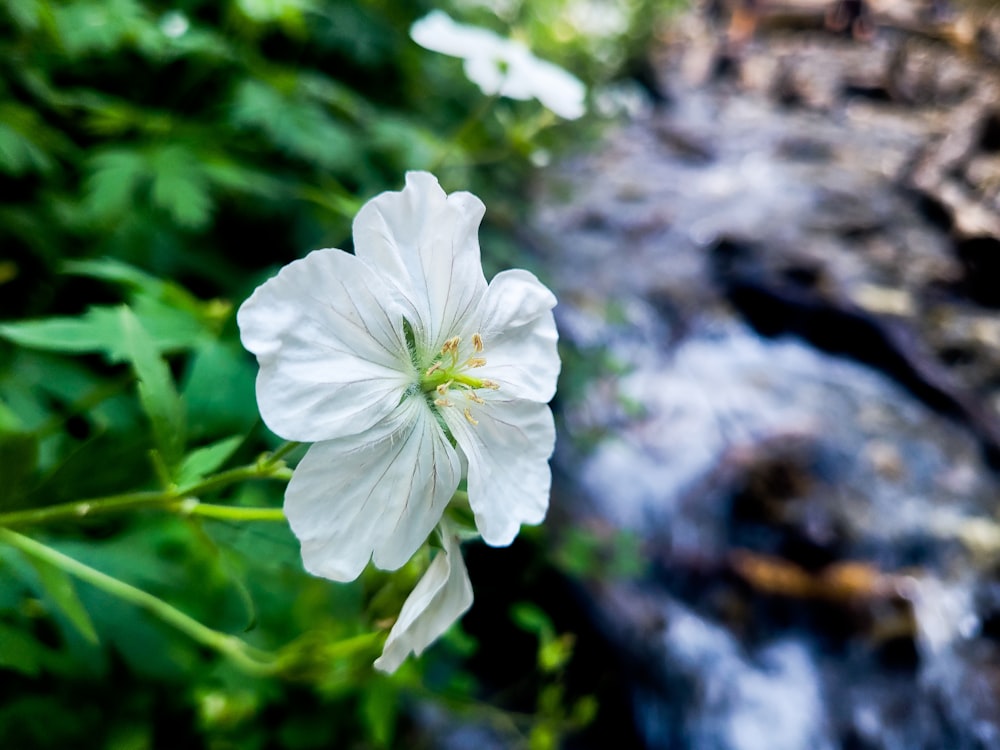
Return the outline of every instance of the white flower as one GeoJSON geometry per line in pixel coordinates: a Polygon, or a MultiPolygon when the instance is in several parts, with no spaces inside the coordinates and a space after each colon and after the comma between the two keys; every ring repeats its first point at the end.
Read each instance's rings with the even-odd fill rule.
{"type": "MultiPolygon", "coordinates": [[[[314,574],[340,581],[353,580],[371,559],[381,569],[395,570],[408,560],[438,524],[467,467],[468,498],[479,533],[490,546],[509,545],[522,524],[540,523],[547,509],[551,477],[548,462],[554,443],[554,423],[547,403],[553,395],[559,370],[552,293],[526,270],[500,272],[488,286],[481,267],[477,230],[485,209],[479,198],[464,192],[446,195],[431,174],[411,171],[403,191],[382,193],[363,206],[353,224],[355,255],[332,249],[316,251],[290,264],[258,288],[238,311],[242,342],[258,358],[257,401],[265,424],[284,439],[313,443],[295,471],[286,492],[285,510],[292,529],[301,542],[304,567],[314,574]]],[[[450,581],[458,562],[437,563],[448,568],[450,581]]]]}
{"type": "Polygon", "coordinates": [[[382,655],[373,663],[376,668],[389,673],[394,672],[411,652],[419,656],[423,650],[447,630],[472,605],[473,593],[456,535],[444,519],[439,527],[443,546],[431,563],[424,575],[405,602],[399,615],[387,638],[382,655]]]}
{"type": "Polygon", "coordinates": [[[520,100],[537,99],[552,112],[566,119],[576,119],[584,113],[586,89],[581,81],[560,67],[535,57],[525,45],[516,40],[505,39],[488,30],[455,22],[443,11],[435,10],[413,24],[409,35],[418,44],[427,49],[463,59],[465,75],[487,95],[498,95],[520,100]]]}

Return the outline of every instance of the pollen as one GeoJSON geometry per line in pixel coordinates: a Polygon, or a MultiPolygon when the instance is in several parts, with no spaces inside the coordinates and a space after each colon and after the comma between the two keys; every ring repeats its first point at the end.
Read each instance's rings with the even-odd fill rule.
{"type": "Polygon", "coordinates": [[[488,360],[480,355],[484,352],[485,346],[481,334],[475,333],[463,344],[461,338],[457,336],[447,339],[442,346],[440,352],[428,364],[416,386],[430,398],[437,398],[433,403],[438,406],[451,406],[448,396],[459,391],[475,404],[486,403],[476,392],[481,389],[497,390],[500,386],[493,381],[476,377],[470,371],[486,366],[488,360]]]}
{"type": "Polygon", "coordinates": [[[478,421],[472,416],[470,407],[464,410],[464,415],[468,422],[474,426],[478,425],[478,421]]]}

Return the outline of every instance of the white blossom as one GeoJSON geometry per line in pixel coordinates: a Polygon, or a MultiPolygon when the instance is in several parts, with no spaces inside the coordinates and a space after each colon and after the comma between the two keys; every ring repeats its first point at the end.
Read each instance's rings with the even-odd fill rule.
{"type": "Polygon", "coordinates": [[[374,666],[384,672],[394,672],[411,652],[419,656],[423,650],[446,631],[471,606],[473,599],[472,587],[460,551],[458,538],[447,522],[440,524],[442,546],[419,582],[405,602],[399,615],[388,636],[382,655],[375,661],[374,666]]]}
{"type": "MultiPolygon", "coordinates": [[[[302,547],[303,564],[310,573],[340,581],[354,580],[369,562],[389,571],[404,565],[439,523],[462,478],[467,480],[468,500],[480,535],[491,546],[509,545],[522,525],[540,523],[546,513],[551,479],[548,463],[554,444],[554,424],[549,406],[560,367],[551,292],[526,270],[504,271],[486,283],[481,264],[477,230],[485,209],[480,200],[466,191],[446,195],[432,174],[411,171],[401,192],[385,192],[364,205],[353,223],[354,255],[335,249],[318,250],[290,264],[256,290],[237,312],[242,342],[258,359],[257,400],[265,424],[284,439],[313,443],[297,467],[285,493],[285,513],[302,547]]],[[[461,594],[465,573],[455,541],[443,530],[444,548],[404,608],[382,664],[393,664],[398,649],[419,651],[468,606],[461,594]]]]}
{"type": "Polygon", "coordinates": [[[566,119],[578,119],[585,111],[586,88],[580,80],[555,64],[538,58],[520,41],[501,37],[489,30],[456,22],[441,10],[435,10],[413,24],[409,35],[418,44],[427,49],[463,59],[465,75],[487,95],[498,95],[521,100],[534,98],[551,111],[566,119]]]}

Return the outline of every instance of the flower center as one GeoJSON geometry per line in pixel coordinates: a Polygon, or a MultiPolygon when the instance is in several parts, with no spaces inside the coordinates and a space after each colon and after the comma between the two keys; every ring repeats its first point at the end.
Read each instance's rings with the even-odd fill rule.
{"type": "MultiPolygon", "coordinates": [[[[459,393],[475,404],[486,403],[475,391],[485,388],[495,390],[500,386],[493,381],[472,376],[468,371],[483,367],[486,363],[486,359],[480,355],[485,350],[481,334],[477,333],[471,337],[472,356],[463,359],[460,353],[461,341],[457,336],[447,340],[441,350],[420,378],[420,390],[427,394],[436,392],[437,397],[433,403],[439,407],[451,407],[455,405],[447,396],[459,393]]],[[[472,416],[471,407],[466,407],[463,414],[473,426],[479,422],[472,416]]]]}

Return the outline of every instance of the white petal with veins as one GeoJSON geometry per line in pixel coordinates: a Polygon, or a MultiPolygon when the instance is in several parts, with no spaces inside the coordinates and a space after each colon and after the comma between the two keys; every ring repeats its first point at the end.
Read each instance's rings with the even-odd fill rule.
{"type": "Polygon", "coordinates": [[[477,528],[485,541],[492,546],[507,546],[515,539],[521,524],[538,524],[544,519],[548,506],[551,483],[551,473],[548,464],[555,443],[555,429],[551,411],[547,405],[524,400],[504,400],[501,391],[485,399],[485,403],[470,408],[477,423],[473,425],[460,410],[443,408],[442,414],[468,461],[468,496],[475,518],[477,528]]]}
{"type": "Polygon", "coordinates": [[[386,422],[362,434],[313,444],[296,469],[286,491],[285,512],[291,526],[302,545],[303,564],[310,573],[340,581],[350,581],[358,576],[370,559],[381,569],[394,570],[407,562],[435,527],[459,483],[459,460],[422,398],[406,399],[386,422]]]}
{"type": "Polygon", "coordinates": [[[405,602],[398,618],[390,632],[381,655],[375,662],[375,667],[384,672],[393,673],[410,653],[420,656],[424,649],[451,627],[471,606],[473,599],[472,586],[461,554],[458,539],[444,520],[441,527],[443,549],[439,550],[424,575],[405,602]]]}
{"type": "Polygon", "coordinates": [[[417,379],[403,337],[401,309],[385,302],[390,295],[379,277],[358,259],[338,250],[319,250],[284,267],[278,275],[259,287],[237,312],[243,345],[257,356],[260,367],[257,382],[258,405],[265,423],[276,433],[289,440],[312,441],[334,438],[364,431],[393,411],[407,385],[417,379]]]}
{"type": "Polygon", "coordinates": [[[466,191],[446,195],[432,175],[424,172],[409,172],[406,176],[406,188],[400,192],[385,192],[371,200],[359,211],[353,226],[355,253],[396,289],[399,301],[409,310],[408,318],[414,327],[419,346],[418,356],[425,357],[437,352],[476,306],[487,285],[482,269],[477,231],[486,208],[479,199],[466,191]]]}

